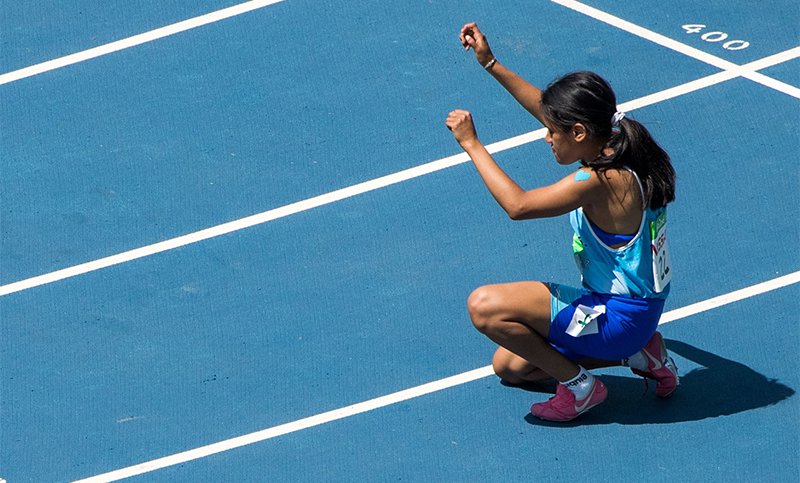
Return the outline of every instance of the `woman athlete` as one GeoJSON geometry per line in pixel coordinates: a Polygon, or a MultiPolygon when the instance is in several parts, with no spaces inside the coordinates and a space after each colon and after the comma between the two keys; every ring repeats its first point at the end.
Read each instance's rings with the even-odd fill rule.
{"type": "Polygon", "coordinates": [[[472,49],[477,60],[519,103],[547,128],[546,141],[550,144],[557,164],[567,165],[580,161],[581,168],[557,183],[529,191],[523,190],[499,167],[478,139],[470,113],[459,109],[450,113],[445,123],[471,159],[486,186],[511,219],[520,220],[569,215],[574,232],[573,250],[582,278],[582,289],[539,282],[518,282],[480,287],[469,296],[468,305],[471,320],[477,329],[499,345],[492,361],[497,376],[514,385],[553,377],[559,382],[554,398],[532,405],[531,414],[550,421],[569,421],[605,400],[608,391],[601,381],[586,370],[626,364],[638,375],[656,380],[658,396],[670,396],[679,382],[676,368],[657,329],[667,295],[672,274],[666,240],[666,205],[674,200],[675,174],[668,156],[642,125],[617,111],[615,94],[605,80],[591,72],[573,72],[553,82],[543,91],[524,80],[496,60],[485,37],[474,22],[463,26],[459,37],[466,50],[472,49]]]}

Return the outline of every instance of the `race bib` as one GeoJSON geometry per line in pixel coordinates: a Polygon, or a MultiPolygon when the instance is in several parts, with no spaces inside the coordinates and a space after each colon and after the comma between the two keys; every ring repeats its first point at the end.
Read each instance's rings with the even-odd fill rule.
{"type": "Polygon", "coordinates": [[[671,260],[668,247],[666,235],[666,209],[654,221],[650,223],[651,245],[653,264],[654,284],[656,293],[661,293],[671,280],[672,274],[671,260]]]}

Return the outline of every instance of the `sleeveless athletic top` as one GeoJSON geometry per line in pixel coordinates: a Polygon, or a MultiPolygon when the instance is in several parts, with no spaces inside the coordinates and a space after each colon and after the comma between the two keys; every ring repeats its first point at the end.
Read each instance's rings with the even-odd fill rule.
{"type": "Polygon", "coordinates": [[[622,235],[614,234],[607,232],[603,230],[593,222],[587,218],[587,220],[591,226],[592,230],[603,243],[607,245],[612,246],[624,244],[628,243],[634,239],[636,234],[630,235],[622,235]]]}
{"type": "MultiPolygon", "coordinates": [[[[570,223],[574,231],[573,240],[573,250],[582,278],[583,288],[591,292],[622,295],[630,297],[666,299],[669,292],[669,281],[672,276],[668,249],[666,245],[666,208],[654,210],[647,207],[644,211],[638,232],[624,245],[618,248],[612,248],[602,240],[580,207],[570,213],[570,223]]],[[[635,177],[641,190],[641,184],[636,174],[629,170],[635,177]]]]}

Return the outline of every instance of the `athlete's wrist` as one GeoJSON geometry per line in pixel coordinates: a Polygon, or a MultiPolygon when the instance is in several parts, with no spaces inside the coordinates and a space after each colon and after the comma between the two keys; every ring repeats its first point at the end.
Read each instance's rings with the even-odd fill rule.
{"type": "Polygon", "coordinates": [[[482,144],[477,137],[470,138],[460,141],[459,142],[460,146],[468,153],[475,150],[484,148],[482,144]]]}

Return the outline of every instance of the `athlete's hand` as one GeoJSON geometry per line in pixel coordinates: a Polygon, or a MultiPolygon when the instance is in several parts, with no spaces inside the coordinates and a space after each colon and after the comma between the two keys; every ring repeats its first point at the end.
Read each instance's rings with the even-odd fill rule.
{"type": "Polygon", "coordinates": [[[474,21],[463,26],[460,33],[460,39],[462,44],[466,50],[473,49],[477,61],[484,67],[494,57],[485,36],[479,29],[474,21]]]}
{"type": "Polygon", "coordinates": [[[468,111],[458,109],[449,113],[446,123],[447,127],[452,131],[457,142],[463,147],[465,147],[471,143],[479,142],[471,115],[468,111]]]}

